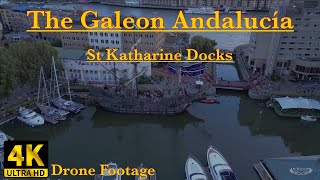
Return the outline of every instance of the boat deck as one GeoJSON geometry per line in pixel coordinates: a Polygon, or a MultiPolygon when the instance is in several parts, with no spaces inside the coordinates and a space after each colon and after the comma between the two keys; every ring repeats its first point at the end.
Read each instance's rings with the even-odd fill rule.
{"type": "Polygon", "coordinates": [[[7,139],[11,141],[15,140],[14,139],[13,137],[7,134],[2,131],[0,131],[1,132],[6,135],[7,139]]]}
{"type": "Polygon", "coordinates": [[[261,164],[255,164],[253,165],[255,170],[260,178],[260,179],[265,180],[270,180],[268,177],[267,173],[264,169],[261,164]]]}
{"type": "Polygon", "coordinates": [[[58,121],[53,119],[40,114],[39,114],[45,121],[50,123],[53,124],[57,124],[58,122],[58,121]]]}

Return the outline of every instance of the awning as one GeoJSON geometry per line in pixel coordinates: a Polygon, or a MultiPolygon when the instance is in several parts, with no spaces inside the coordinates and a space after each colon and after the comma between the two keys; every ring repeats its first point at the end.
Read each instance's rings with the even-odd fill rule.
{"type": "Polygon", "coordinates": [[[282,109],[313,109],[320,110],[320,102],[316,100],[312,99],[308,99],[300,97],[298,98],[283,97],[281,98],[274,98],[280,105],[282,109]]]}
{"type": "Polygon", "coordinates": [[[320,156],[299,156],[301,157],[274,158],[266,159],[262,161],[263,163],[267,168],[269,172],[275,178],[273,179],[286,180],[318,180],[320,177],[319,172],[320,174],[320,156]]]}

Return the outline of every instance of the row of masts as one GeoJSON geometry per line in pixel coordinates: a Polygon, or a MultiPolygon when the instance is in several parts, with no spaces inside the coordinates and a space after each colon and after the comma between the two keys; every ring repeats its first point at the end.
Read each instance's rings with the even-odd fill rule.
{"type": "Polygon", "coordinates": [[[37,105],[40,110],[42,114],[45,118],[49,118],[53,124],[57,123],[60,120],[65,120],[66,118],[65,116],[71,112],[78,113],[84,106],[81,104],[73,102],[72,100],[69,81],[67,77],[67,93],[69,96],[69,100],[63,99],[60,90],[60,86],[63,85],[59,83],[58,78],[54,57],[52,57],[51,74],[51,80],[48,82],[45,77],[44,68],[42,67],[40,68],[39,79],[38,90],[37,105]],[[49,85],[49,93],[48,90],[48,83],[49,85]]]}

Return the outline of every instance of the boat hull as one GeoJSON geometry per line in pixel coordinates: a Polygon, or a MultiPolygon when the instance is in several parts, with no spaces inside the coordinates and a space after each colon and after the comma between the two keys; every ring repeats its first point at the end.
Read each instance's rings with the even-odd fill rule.
{"type": "Polygon", "coordinates": [[[176,108],[169,110],[160,110],[156,108],[146,109],[142,110],[138,110],[136,109],[123,107],[113,106],[106,105],[105,103],[101,102],[98,103],[98,104],[102,109],[107,111],[119,113],[126,114],[136,114],[155,115],[175,115],[179,114],[184,113],[189,106],[191,104],[186,103],[176,108]]]}
{"type": "Polygon", "coordinates": [[[38,116],[38,117],[31,120],[21,117],[18,116],[17,119],[27,124],[27,125],[34,126],[39,126],[44,124],[44,119],[40,116],[38,116]]]}
{"type": "Polygon", "coordinates": [[[309,116],[303,116],[302,115],[301,120],[310,122],[314,122],[318,120],[317,119],[313,117],[309,116]]]}
{"type": "Polygon", "coordinates": [[[206,174],[206,173],[199,160],[197,160],[194,156],[190,155],[189,156],[186,162],[185,167],[185,171],[187,180],[192,180],[192,176],[193,177],[196,179],[207,180],[209,179],[206,174]]]}
{"type": "Polygon", "coordinates": [[[223,171],[227,172],[232,175],[230,180],[237,180],[237,178],[235,177],[233,172],[231,168],[226,160],[221,153],[212,146],[210,146],[207,151],[207,160],[209,168],[209,169],[212,179],[217,180],[224,179],[220,173],[223,171]]]}

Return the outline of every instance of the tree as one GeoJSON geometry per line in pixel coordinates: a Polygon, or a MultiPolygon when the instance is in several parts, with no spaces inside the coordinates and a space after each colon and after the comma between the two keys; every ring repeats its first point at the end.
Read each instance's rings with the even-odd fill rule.
{"type": "Polygon", "coordinates": [[[11,55],[7,49],[2,48],[1,50],[0,48],[0,96],[8,96],[13,89],[15,88],[17,81],[17,77],[15,76],[16,72],[16,67],[15,69],[16,63],[16,59],[11,55]]]}
{"type": "Polygon", "coordinates": [[[51,46],[47,43],[43,42],[33,43],[23,41],[15,44],[11,44],[8,49],[10,55],[16,58],[15,75],[18,79],[18,84],[30,84],[34,86],[37,85],[39,76],[39,70],[41,66],[43,66],[47,76],[49,76],[51,71],[51,60],[53,55],[56,60],[56,65],[58,69],[61,69],[62,65],[58,58],[56,49],[51,46]]]}
{"type": "Polygon", "coordinates": [[[189,46],[189,48],[195,49],[196,50],[200,53],[210,53],[214,51],[215,47],[217,44],[215,40],[212,40],[206,37],[202,36],[194,36],[193,38],[192,36],[191,42],[189,46]]]}
{"type": "Polygon", "coordinates": [[[55,39],[57,40],[54,40],[51,44],[52,46],[57,47],[62,47],[62,43],[61,40],[55,39]]]}
{"type": "Polygon", "coordinates": [[[102,48],[104,47],[101,48],[97,51],[102,52],[106,52],[106,48],[102,48]]]}
{"type": "Polygon", "coordinates": [[[86,51],[90,49],[93,49],[93,47],[92,47],[88,44],[86,44],[83,49],[86,51]]]}

